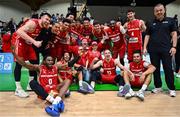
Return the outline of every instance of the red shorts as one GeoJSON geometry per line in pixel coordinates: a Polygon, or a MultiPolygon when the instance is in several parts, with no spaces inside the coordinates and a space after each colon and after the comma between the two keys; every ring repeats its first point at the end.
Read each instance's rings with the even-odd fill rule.
{"type": "Polygon", "coordinates": [[[61,58],[62,58],[64,53],[69,51],[66,49],[68,49],[68,45],[64,44],[58,44],[60,45],[55,45],[55,47],[50,49],[50,55],[54,58],[58,58],[56,59],[61,60],[61,58]]]}
{"type": "Polygon", "coordinates": [[[133,51],[136,50],[140,50],[142,54],[142,44],[138,44],[140,43],[136,44],[128,44],[128,51],[127,56],[128,54],[128,60],[131,61],[133,60],[133,51]]]}
{"type": "Polygon", "coordinates": [[[118,56],[119,53],[119,56],[121,59],[124,58],[126,50],[126,45],[124,43],[121,47],[121,48],[114,46],[112,52],[113,50],[113,57],[115,60],[118,56]]]}
{"type": "Polygon", "coordinates": [[[21,39],[17,39],[15,43],[15,48],[16,46],[15,51],[15,53],[20,57],[22,57],[25,61],[28,60],[36,60],[37,59],[35,51],[32,46],[32,44],[28,44],[23,40],[20,38],[21,39]]]}
{"type": "Polygon", "coordinates": [[[142,86],[144,82],[140,81],[140,77],[138,77],[136,76],[134,81],[130,81],[131,86],[137,87],[141,87],[142,86]]]}
{"type": "Polygon", "coordinates": [[[113,83],[114,84],[115,83],[115,79],[116,75],[107,75],[101,74],[101,81],[104,83],[113,83]]]}

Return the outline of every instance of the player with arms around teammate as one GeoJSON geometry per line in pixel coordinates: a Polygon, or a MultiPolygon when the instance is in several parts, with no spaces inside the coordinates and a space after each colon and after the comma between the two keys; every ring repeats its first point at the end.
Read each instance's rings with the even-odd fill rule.
{"type": "MultiPolygon", "coordinates": [[[[129,63],[131,64],[129,66],[131,73],[132,71],[133,75],[131,75],[125,71],[124,74],[124,80],[126,85],[137,87],[141,87],[141,89],[136,93],[137,97],[143,101],[144,99],[144,95],[145,91],[150,83],[151,81],[152,74],[155,70],[156,68],[151,64],[143,60],[142,61],[141,52],[140,50],[135,50],[133,53],[133,61],[129,63]]],[[[129,92],[125,95],[126,100],[127,99],[134,96],[135,95],[134,91],[130,88],[129,92]]]]}
{"type": "MultiPolygon", "coordinates": [[[[49,27],[51,15],[47,13],[43,13],[41,16],[41,19],[31,19],[25,22],[22,25],[13,35],[12,38],[12,46],[13,44],[16,48],[15,47],[15,52],[18,56],[22,57],[24,61],[29,60],[36,60],[36,55],[34,50],[32,46],[32,44],[36,46],[36,47],[40,47],[42,43],[42,41],[36,41],[35,39],[39,34],[42,28],[47,28],[49,27]]],[[[14,68],[14,73],[16,88],[15,95],[19,96],[20,97],[28,97],[28,95],[22,88],[20,82],[21,74],[21,70],[22,66],[17,62],[16,61],[15,70],[14,68]]]]}
{"type": "MultiPolygon", "coordinates": [[[[101,67],[101,73],[94,71],[92,74],[92,79],[93,81],[97,81],[98,79],[104,83],[117,84],[119,85],[119,89],[118,96],[119,94],[119,93],[123,92],[126,94],[127,93],[126,91],[124,92],[123,89],[124,83],[123,78],[120,74],[118,75],[117,76],[116,70],[116,66],[123,70],[123,71],[127,71],[130,74],[132,74],[129,70],[120,63],[118,59],[113,59],[111,54],[110,50],[105,50],[104,53],[104,57],[105,57],[104,59],[99,61],[95,64],[92,63],[90,68],[93,70],[97,68],[101,67]]],[[[97,61],[94,58],[93,62],[97,61]]]]}

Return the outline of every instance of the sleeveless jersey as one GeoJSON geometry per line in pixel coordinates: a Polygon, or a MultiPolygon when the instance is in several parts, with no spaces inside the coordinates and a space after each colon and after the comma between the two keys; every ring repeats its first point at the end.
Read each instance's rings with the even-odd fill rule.
{"type": "Polygon", "coordinates": [[[51,86],[56,85],[58,85],[59,81],[58,80],[58,72],[57,67],[53,65],[51,69],[50,67],[50,69],[45,66],[46,65],[42,65],[41,64],[40,69],[39,79],[38,79],[41,86],[46,87],[47,85],[51,86]]]}
{"type": "Polygon", "coordinates": [[[59,32],[57,36],[55,37],[57,41],[57,44],[69,44],[70,42],[70,37],[67,31],[63,32],[59,32]]]}
{"type": "MultiPolygon", "coordinates": [[[[29,21],[33,21],[36,25],[36,28],[31,32],[27,32],[27,35],[34,39],[38,36],[41,30],[41,28],[38,21],[40,20],[38,19],[32,19],[29,21]]],[[[28,44],[33,44],[29,42],[24,40],[25,39],[23,39],[18,35],[17,34],[16,32],[14,33],[13,34],[12,40],[13,38],[12,43],[16,43],[15,42],[18,38],[21,43],[22,41],[27,43],[28,44]]],[[[21,27],[25,25],[29,20],[28,21],[24,22],[21,26],[21,27]]]]}
{"type": "Polygon", "coordinates": [[[132,62],[130,64],[130,70],[136,77],[140,77],[142,74],[146,69],[149,64],[149,63],[142,60],[141,59],[140,63],[132,62]]]}
{"type": "Polygon", "coordinates": [[[110,29],[112,28],[107,28],[106,31],[109,37],[112,41],[113,42],[113,46],[120,47],[125,43],[123,37],[122,33],[121,33],[119,28],[118,28],[116,25],[114,30],[110,29]]]}
{"type": "Polygon", "coordinates": [[[130,36],[128,44],[129,43],[137,43],[141,44],[142,42],[142,30],[141,32],[140,27],[141,23],[140,25],[140,20],[136,19],[134,20],[133,20],[127,23],[127,34],[130,36]]]}
{"type": "Polygon", "coordinates": [[[91,25],[87,28],[83,27],[82,30],[81,34],[84,36],[91,36],[92,32],[92,25],[91,25]]]}
{"type": "Polygon", "coordinates": [[[116,75],[116,67],[114,63],[114,59],[111,58],[111,59],[108,63],[104,58],[103,62],[103,66],[102,67],[104,70],[103,74],[106,75],[116,75]]]}

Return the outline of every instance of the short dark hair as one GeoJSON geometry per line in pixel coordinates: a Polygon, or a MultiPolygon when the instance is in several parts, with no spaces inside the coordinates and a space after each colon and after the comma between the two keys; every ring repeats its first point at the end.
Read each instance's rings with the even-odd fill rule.
{"type": "Polygon", "coordinates": [[[67,23],[71,24],[71,20],[70,19],[66,19],[66,18],[62,20],[63,23],[67,22],[67,23]]]}
{"type": "Polygon", "coordinates": [[[135,50],[134,49],[133,54],[140,54],[141,56],[141,50],[135,50]]]}
{"type": "Polygon", "coordinates": [[[98,21],[96,19],[93,23],[93,25],[102,24],[98,21]]]}
{"type": "Polygon", "coordinates": [[[47,12],[42,12],[40,15],[41,18],[42,16],[47,15],[50,19],[51,17],[51,15],[47,12]]]}
{"type": "Polygon", "coordinates": [[[66,18],[70,16],[71,15],[75,16],[74,17],[76,16],[72,13],[67,13],[66,16],[66,18]]]}
{"type": "Polygon", "coordinates": [[[90,21],[90,18],[86,17],[82,19],[84,20],[83,21],[87,20],[90,21]]]}
{"type": "Polygon", "coordinates": [[[127,13],[132,12],[136,12],[132,9],[128,9],[127,12],[127,13]]]}

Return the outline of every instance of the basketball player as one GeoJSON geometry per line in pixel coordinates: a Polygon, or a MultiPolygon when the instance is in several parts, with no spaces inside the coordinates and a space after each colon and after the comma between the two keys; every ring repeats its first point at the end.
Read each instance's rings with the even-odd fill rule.
{"type": "MultiPolygon", "coordinates": [[[[41,13],[41,18],[39,19],[31,19],[27,21],[13,34],[12,39],[12,46],[13,44],[16,48],[15,49],[16,54],[21,57],[26,61],[27,60],[36,60],[36,55],[34,50],[32,46],[32,44],[37,47],[40,47],[42,43],[42,41],[36,41],[35,39],[39,34],[42,28],[47,28],[49,27],[51,15],[47,13],[43,13],[42,15],[41,13]]],[[[21,69],[22,67],[17,61],[15,66],[14,73],[16,87],[15,94],[16,95],[20,97],[28,97],[28,95],[22,88],[20,83],[21,73],[21,69]]]]}
{"type": "Polygon", "coordinates": [[[145,24],[143,20],[135,19],[135,11],[131,9],[130,10],[129,9],[127,13],[128,23],[127,21],[124,25],[124,28],[128,31],[126,32],[127,34],[129,39],[128,40],[128,51],[127,55],[128,53],[128,59],[130,63],[133,59],[133,51],[136,50],[141,50],[142,53],[142,31],[145,31],[146,29],[146,28],[145,24]]]}
{"type": "Polygon", "coordinates": [[[125,40],[123,36],[123,35],[125,32],[124,28],[120,25],[117,25],[117,22],[115,20],[111,20],[109,26],[109,28],[105,29],[106,33],[108,34],[108,36],[112,42],[113,44],[112,51],[113,55],[112,53],[113,56],[112,56],[115,60],[118,56],[119,54],[120,61],[124,66],[124,60],[125,52],[126,48],[125,50],[126,45],[125,44],[125,40]]]}
{"type": "Polygon", "coordinates": [[[73,66],[75,62],[77,62],[80,57],[79,56],[74,58],[73,60],[64,64],[54,64],[54,59],[50,56],[48,56],[44,57],[43,62],[41,65],[29,64],[25,62],[22,58],[17,55],[14,51],[12,52],[18,63],[27,68],[30,70],[36,71],[40,74],[39,75],[38,81],[34,80],[31,81],[30,84],[31,89],[39,96],[44,100],[46,100],[53,104],[52,105],[45,108],[46,112],[52,116],[59,116],[60,114],[64,109],[64,104],[62,100],[63,95],[64,96],[68,89],[71,83],[71,80],[69,79],[65,79],[60,85],[59,82],[58,75],[58,71],[64,69],[68,66],[68,67],[72,67],[73,66]],[[55,94],[59,96],[57,96],[55,98],[55,94]]]}
{"type": "MultiPolygon", "coordinates": [[[[104,52],[104,56],[105,58],[104,59],[99,61],[95,64],[93,65],[92,63],[91,68],[92,70],[98,68],[98,67],[102,67],[100,71],[101,71],[101,74],[95,73],[92,74],[92,77],[97,80],[99,76],[102,83],[111,83],[113,84],[118,83],[119,85],[119,91],[121,91],[117,93],[120,93],[123,89],[123,84],[124,86],[123,78],[120,74],[118,75],[117,76],[116,70],[116,66],[123,70],[123,71],[127,71],[130,74],[132,74],[129,70],[120,63],[118,59],[113,59],[111,54],[110,50],[105,50],[104,52]]],[[[128,92],[123,92],[126,93],[128,92]]]]}
{"type": "MultiPolygon", "coordinates": [[[[136,93],[137,97],[143,101],[144,99],[144,95],[145,91],[150,83],[151,81],[152,74],[155,70],[156,68],[151,64],[150,63],[143,60],[142,61],[141,52],[140,50],[135,50],[133,53],[133,61],[131,62],[130,63],[129,67],[130,71],[134,74],[130,76],[125,70],[124,74],[124,78],[125,84],[136,87],[141,87],[141,89],[136,93]]],[[[129,92],[125,95],[126,100],[127,99],[131,97],[135,96],[135,95],[134,91],[130,88],[129,92]]]]}

